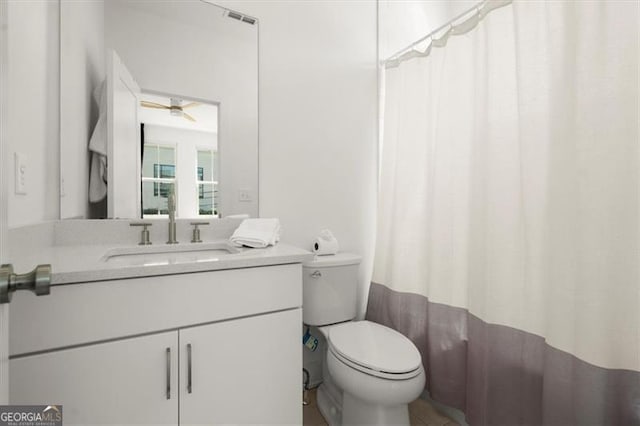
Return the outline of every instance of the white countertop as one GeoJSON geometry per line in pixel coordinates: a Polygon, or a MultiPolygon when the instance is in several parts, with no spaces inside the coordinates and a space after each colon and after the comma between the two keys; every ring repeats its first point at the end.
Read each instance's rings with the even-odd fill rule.
{"type": "MultiPolygon", "coordinates": [[[[131,245],[57,245],[41,248],[29,253],[22,253],[18,258],[8,260],[14,265],[14,270],[19,273],[30,271],[36,264],[52,264],[52,278],[51,285],[55,285],[166,275],[232,269],[305,262],[313,259],[314,255],[307,251],[287,244],[279,243],[275,246],[263,249],[241,248],[238,253],[226,254],[218,257],[210,256],[177,259],[173,256],[151,262],[106,262],[104,256],[115,249],[136,247],[131,245]]],[[[185,242],[182,246],[196,246],[185,242]]]]}

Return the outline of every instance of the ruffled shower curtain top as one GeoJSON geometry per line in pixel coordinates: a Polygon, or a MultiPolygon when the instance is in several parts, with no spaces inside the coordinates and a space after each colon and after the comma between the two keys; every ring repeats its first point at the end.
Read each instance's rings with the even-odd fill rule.
{"type": "Polygon", "coordinates": [[[408,53],[409,60],[389,62],[384,74],[385,86],[376,254],[367,318],[391,326],[411,338],[420,349],[427,374],[427,386],[433,398],[464,411],[471,425],[640,425],[640,205],[639,92],[640,13],[638,1],[515,1],[511,4],[492,3],[425,42],[420,52],[408,53]],[[486,14],[491,4],[503,6],[486,14]]]}

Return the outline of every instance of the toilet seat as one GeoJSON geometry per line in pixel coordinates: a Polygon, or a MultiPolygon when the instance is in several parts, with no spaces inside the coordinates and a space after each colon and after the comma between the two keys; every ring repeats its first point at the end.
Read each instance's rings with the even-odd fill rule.
{"type": "Polygon", "coordinates": [[[406,337],[393,329],[379,324],[367,321],[342,323],[331,327],[328,334],[329,350],[343,363],[354,369],[373,376],[391,380],[406,380],[414,377],[421,373],[421,356],[414,344],[406,337]]]}

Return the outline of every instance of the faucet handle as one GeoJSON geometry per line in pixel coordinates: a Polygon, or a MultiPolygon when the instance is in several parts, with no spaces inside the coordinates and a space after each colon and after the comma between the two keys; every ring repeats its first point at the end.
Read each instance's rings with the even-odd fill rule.
{"type": "Polygon", "coordinates": [[[171,191],[168,196],[167,201],[167,205],[169,217],[172,222],[175,218],[176,208],[176,198],[173,187],[172,187],[171,191]]]}
{"type": "Polygon", "coordinates": [[[190,224],[195,227],[194,228],[192,234],[192,238],[191,242],[194,243],[201,243],[202,241],[200,237],[200,230],[198,227],[201,225],[207,225],[210,223],[208,222],[191,222],[190,224]]]}
{"type": "Polygon", "coordinates": [[[150,238],[150,234],[148,229],[147,228],[148,226],[152,226],[152,223],[146,222],[140,222],[136,223],[130,223],[130,226],[142,226],[143,230],[141,232],[141,239],[139,243],[139,245],[151,245],[150,238]]]}

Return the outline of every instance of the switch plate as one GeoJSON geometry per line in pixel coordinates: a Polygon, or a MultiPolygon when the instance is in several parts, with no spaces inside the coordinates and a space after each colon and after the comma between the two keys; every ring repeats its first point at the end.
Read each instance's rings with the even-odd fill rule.
{"type": "Polygon", "coordinates": [[[14,155],[15,184],[15,194],[23,195],[27,194],[26,187],[27,161],[26,157],[22,154],[16,152],[14,155]]]}
{"type": "Polygon", "coordinates": [[[241,202],[251,202],[252,200],[251,191],[247,189],[240,189],[242,190],[238,190],[238,201],[241,202]]]}

